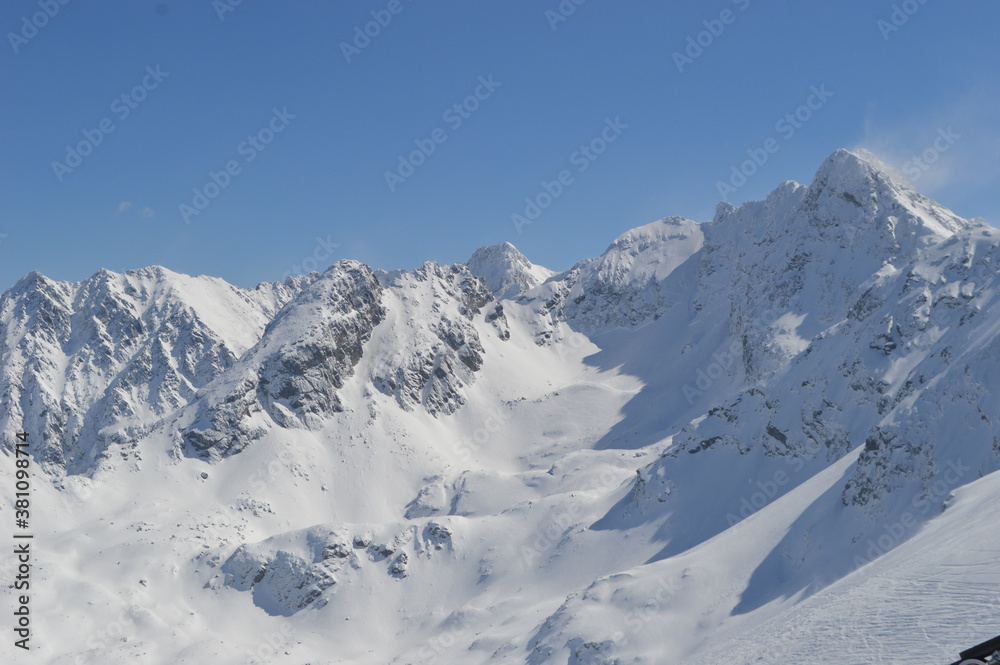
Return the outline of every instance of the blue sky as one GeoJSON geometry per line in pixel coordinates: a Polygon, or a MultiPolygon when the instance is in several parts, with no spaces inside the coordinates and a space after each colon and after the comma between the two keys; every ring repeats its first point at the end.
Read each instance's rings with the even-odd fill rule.
{"type": "Polygon", "coordinates": [[[734,202],[761,198],[784,179],[808,182],[824,157],[839,147],[870,147],[892,164],[918,174],[916,187],[963,215],[1000,220],[1000,125],[998,80],[1000,3],[860,0],[786,2],[751,0],[601,2],[597,0],[361,1],[164,0],[155,1],[7,0],[0,10],[3,105],[0,222],[0,283],[5,287],[33,268],[58,279],[81,280],[102,267],[117,271],[159,263],[180,272],[213,274],[244,286],[350,257],[387,269],[465,260],[477,246],[510,240],[535,262],[558,270],[603,251],[614,237],[630,228],[673,214],[706,221],[720,198],[719,181],[742,184],[725,195],[734,202]],[[744,183],[731,172],[754,153],[762,163],[744,183]],[[926,152],[933,165],[912,161],[926,152]],[[545,207],[530,210],[526,197],[545,207]]]}

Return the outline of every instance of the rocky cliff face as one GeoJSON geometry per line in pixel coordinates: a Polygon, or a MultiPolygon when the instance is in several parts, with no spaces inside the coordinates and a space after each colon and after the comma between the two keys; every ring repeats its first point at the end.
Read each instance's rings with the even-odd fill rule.
{"type": "Polygon", "coordinates": [[[344,408],[337,392],[353,372],[374,329],[386,314],[381,302],[382,289],[371,269],[357,262],[343,261],[334,265],[276,314],[264,331],[261,339],[240,362],[206,388],[190,408],[196,412],[193,423],[180,431],[185,453],[215,459],[239,452],[265,432],[268,426],[318,428],[325,418],[344,408]]]}
{"type": "Polygon", "coordinates": [[[0,424],[8,433],[23,426],[35,435],[36,457],[51,473],[86,473],[103,461],[115,459],[135,460],[135,441],[143,437],[158,419],[168,416],[192,400],[197,392],[228,368],[259,339],[274,314],[302,288],[302,278],[284,284],[265,284],[253,290],[235,288],[214,278],[183,276],[158,267],[118,274],[103,270],[77,284],[56,282],[34,272],[24,278],[0,297],[0,337],[3,343],[0,383],[4,403],[0,424]]]}
{"type": "Polygon", "coordinates": [[[473,382],[484,361],[484,349],[473,321],[486,317],[496,326],[498,335],[503,335],[503,306],[495,305],[487,317],[483,309],[494,300],[483,282],[461,266],[444,267],[429,262],[415,272],[388,274],[385,279],[394,296],[394,316],[387,334],[393,337],[385,346],[390,352],[379,356],[372,378],[375,389],[392,397],[402,409],[422,407],[434,415],[452,413],[464,403],[463,387],[473,382]],[[425,316],[428,309],[435,314],[431,317],[425,316]]]}

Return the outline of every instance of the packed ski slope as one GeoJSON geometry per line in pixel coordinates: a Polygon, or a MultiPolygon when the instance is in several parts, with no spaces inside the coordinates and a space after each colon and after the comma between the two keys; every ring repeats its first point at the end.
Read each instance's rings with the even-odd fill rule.
{"type": "MultiPolygon", "coordinates": [[[[868,154],[839,151],[827,158],[811,184],[782,183],[765,201],[721,206],[710,223],[671,217],[624,233],[601,255],[558,274],[534,265],[509,244],[478,250],[468,263],[387,273],[344,260],[320,274],[246,290],[157,268],[65,284],[32,273],[0,297],[0,389],[5,445],[22,426],[32,433],[35,479],[34,649],[18,661],[50,664],[181,663],[636,665],[707,662],[951,663],[962,649],[1000,632],[1000,547],[991,510],[1000,496],[1000,307],[996,306],[1000,233],[981,220],[964,220],[921,195],[868,154]]],[[[12,505],[0,503],[0,523],[10,529],[12,505]]]]}

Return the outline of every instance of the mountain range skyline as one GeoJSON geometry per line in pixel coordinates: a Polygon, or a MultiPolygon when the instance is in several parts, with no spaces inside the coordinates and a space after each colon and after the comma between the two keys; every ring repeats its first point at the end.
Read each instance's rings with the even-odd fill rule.
{"type": "MultiPolygon", "coordinates": [[[[963,218],[925,196],[868,153],[837,150],[824,160],[807,186],[786,180],[761,201],[720,205],[710,223],[672,216],[623,232],[601,253],[557,274],[535,265],[509,243],[481,248],[463,263],[386,271],[344,258],[323,271],[248,288],[156,267],[122,273],[102,270],[80,283],[59,282],[33,271],[0,296],[0,450],[15,456],[16,432],[29,432],[32,465],[33,657],[40,662],[179,663],[227,662],[590,665],[810,659],[820,664],[890,659],[951,662],[960,650],[991,637],[1000,613],[999,551],[991,509],[1000,493],[1000,425],[994,397],[1000,388],[1000,231],[981,220],[963,218]]],[[[14,505],[3,501],[0,519],[12,524],[14,505]]]]}
{"type": "Polygon", "coordinates": [[[514,0],[501,4],[423,6],[404,0],[394,15],[385,0],[340,4],[309,0],[286,6],[167,0],[116,7],[34,0],[18,0],[0,7],[7,67],[0,68],[0,84],[14,92],[0,135],[12,154],[1,168],[6,185],[0,208],[0,284],[4,289],[34,268],[60,281],[81,281],[101,267],[118,272],[159,264],[185,274],[213,274],[243,288],[278,279],[320,256],[352,258],[381,269],[415,269],[427,260],[450,264],[466,260],[476,247],[510,241],[534,262],[559,272],[603,251],[610,237],[668,214],[708,222],[718,201],[762,200],[777,181],[809,182],[816,167],[835,147],[872,150],[957,214],[1000,221],[993,193],[1000,178],[1000,122],[991,111],[1000,99],[994,68],[999,49],[988,28],[1000,19],[1000,7],[980,0],[958,6],[906,0],[846,0],[836,5],[795,5],[723,0],[711,7],[677,1],[610,5],[514,0]],[[565,171],[574,179],[531,225],[515,226],[511,216],[523,213],[565,171]],[[606,146],[607,121],[628,125],[606,146]],[[371,42],[348,58],[342,47],[366,40],[371,42]],[[385,175],[409,174],[392,189],[385,175]]]}

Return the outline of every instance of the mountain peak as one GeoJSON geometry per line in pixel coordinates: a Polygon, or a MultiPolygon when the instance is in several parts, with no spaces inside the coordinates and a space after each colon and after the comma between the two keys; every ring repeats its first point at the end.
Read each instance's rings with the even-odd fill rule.
{"type": "Polygon", "coordinates": [[[833,166],[838,166],[842,168],[885,170],[885,164],[873,153],[865,149],[860,149],[850,150],[843,148],[839,148],[829,155],[821,166],[821,170],[833,166]]]}
{"type": "Polygon", "coordinates": [[[502,257],[506,257],[513,261],[524,262],[529,262],[527,258],[510,242],[504,241],[504,242],[488,246],[484,246],[477,249],[470,258],[469,263],[471,263],[475,260],[483,260],[489,258],[502,257]]]}
{"type": "Polygon", "coordinates": [[[875,154],[863,149],[853,151],[838,149],[826,158],[815,174],[812,187],[833,187],[841,191],[863,189],[871,190],[875,184],[881,181],[888,184],[901,191],[912,191],[912,186],[897,171],[880,160],[875,154]]]}
{"type": "Polygon", "coordinates": [[[64,284],[57,282],[35,269],[27,273],[19,279],[3,293],[4,296],[29,292],[41,292],[48,293],[57,291],[65,295],[69,293],[64,284]]]}
{"type": "Polygon", "coordinates": [[[19,280],[15,284],[15,286],[20,284],[31,285],[39,282],[52,281],[37,269],[33,269],[27,273],[19,280]]]}
{"type": "Polygon", "coordinates": [[[900,173],[867,150],[851,151],[840,149],[830,155],[821,165],[808,189],[803,205],[814,224],[827,225],[832,221],[843,224],[868,226],[886,236],[891,244],[906,243],[906,236],[918,241],[933,242],[946,238],[967,226],[967,222],[939,204],[919,194],[900,173]]]}
{"type": "Polygon", "coordinates": [[[484,279],[488,289],[498,300],[515,298],[521,293],[537,286],[552,276],[553,272],[543,267],[532,264],[515,246],[508,242],[478,248],[466,263],[470,271],[475,275],[484,279]]]}

